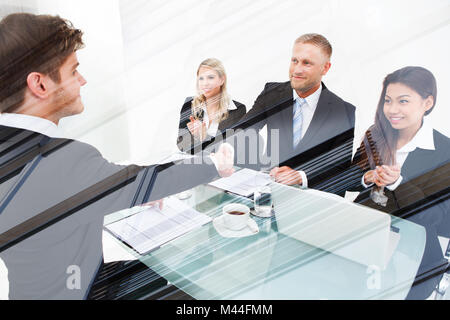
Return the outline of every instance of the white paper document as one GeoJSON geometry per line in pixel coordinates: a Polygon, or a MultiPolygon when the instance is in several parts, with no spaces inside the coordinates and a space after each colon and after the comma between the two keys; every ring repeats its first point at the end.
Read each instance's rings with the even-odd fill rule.
{"type": "Polygon", "coordinates": [[[270,175],[249,169],[245,168],[241,170],[228,177],[219,179],[213,182],[209,183],[209,185],[240,195],[247,197],[253,194],[255,189],[258,187],[264,186],[270,183],[270,175]]]}
{"type": "Polygon", "coordinates": [[[163,210],[153,207],[135,214],[123,219],[105,226],[105,229],[124,242],[133,248],[140,254],[144,254],[190,231],[211,221],[210,217],[191,208],[175,197],[171,197],[164,200],[163,210]]]}

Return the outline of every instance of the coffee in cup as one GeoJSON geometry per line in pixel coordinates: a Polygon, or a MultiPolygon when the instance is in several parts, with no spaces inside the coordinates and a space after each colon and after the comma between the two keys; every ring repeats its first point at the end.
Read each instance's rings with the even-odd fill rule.
{"type": "Polygon", "coordinates": [[[237,203],[233,203],[227,205],[223,207],[223,222],[226,228],[237,231],[237,230],[241,230],[246,227],[248,223],[249,215],[250,210],[248,206],[241,204],[237,203]]]}
{"type": "Polygon", "coordinates": [[[245,213],[246,212],[238,211],[232,211],[228,212],[229,214],[234,215],[244,215],[245,213]]]}

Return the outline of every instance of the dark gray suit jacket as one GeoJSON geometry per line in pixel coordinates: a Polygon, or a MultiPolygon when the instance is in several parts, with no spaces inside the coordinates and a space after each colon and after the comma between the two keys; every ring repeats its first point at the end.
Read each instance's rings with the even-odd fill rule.
{"type": "MultiPolygon", "coordinates": [[[[355,121],[355,107],[334,94],[322,83],[322,91],[312,120],[302,139],[294,150],[293,145],[293,90],[289,82],[283,83],[267,83],[264,89],[255,102],[253,107],[241,120],[238,127],[245,129],[251,128],[259,130],[266,125],[268,130],[266,149],[266,157],[273,157],[276,151],[279,159],[279,164],[301,169],[308,175],[308,186],[314,186],[315,180],[319,180],[325,172],[332,170],[329,163],[324,162],[323,170],[314,170],[312,165],[301,166],[308,162],[315,159],[321,155],[340,146],[345,142],[352,141],[355,121]],[[271,134],[272,130],[278,130],[280,136],[274,140],[271,134]]],[[[340,156],[335,166],[345,163],[350,164],[352,152],[351,145],[345,154],[340,156]]]]}
{"type": "MultiPolygon", "coordinates": [[[[102,258],[102,232],[104,215],[130,207],[137,191],[145,180],[143,167],[134,180],[122,186],[103,198],[88,204],[70,216],[48,227],[4,251],[0,255],[7,267],[10,286],[9,295],[11,299],[80,299],[85,298],[102,258]],[[72,290],[67,284],[70,279],[72,267],[79,268],[81,275],[81,288],[72,290]]],[[[87,144],[71,140],[64,146],[45,156],[27,178],[9,204],[0,214],[0,234],[5,232],[51,207],[125,168],[104,159],[98,150],[87,144]]],[[[149,200],[155,200],[181,191],[202,183],[208,182],[218,175],[214,165],[200,165],[178,164],[169,166],[157,175],[149,200]]],[[[19,150],[25,151],[45,136],[24,130],[0,126],[0,167],[10,162],[9,155],[19,150]]],[[[0,199],[4,200],[6,196],[28,171],[26,166],[0,182],[0,199]]]]}

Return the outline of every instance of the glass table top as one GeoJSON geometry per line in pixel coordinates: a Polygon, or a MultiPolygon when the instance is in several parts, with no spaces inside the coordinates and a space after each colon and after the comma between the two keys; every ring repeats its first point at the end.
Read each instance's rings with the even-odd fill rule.
{"type": "MultiPolygon", "coordinates": [[[[123,247],[171,283],[196,299],[404,299],[412,284],[423,254],[425,243],[425,229],[421,226],[347,201],[340,197],[313,190],[305,190],[281,185],[271,182],[275,215],[269,218],[251,217],[258,224],[259,232],[250,236],[231,238],[222,236],[211,222],[169,242],[154,251],[142,256],[123,243],[123,247]],[[399,232],[389,232],[389,225],[399,232]]],[[[201,185],[190,190],[190,198],[182,200],[192,208],[214,219],[222,215],[222,208],[228,203],[242,203],[252,208],[254,203],[251,199],[229,193],[208,185],[201,185]]],[[[106,224],[145,209],[136,207],[104,217],[106,224]]]]}

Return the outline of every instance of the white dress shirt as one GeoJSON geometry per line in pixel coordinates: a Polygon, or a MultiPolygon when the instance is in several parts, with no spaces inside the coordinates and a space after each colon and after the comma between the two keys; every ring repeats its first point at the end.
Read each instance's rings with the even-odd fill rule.
{"type": "MultiPolygon", "coordinates": [[[[433,129],[426,117],[424,117],[423,123],[421,127],[413,138],[405,145],[401,148],[396,151],[396,160],[401,169],[407,158],[409,154],[418,148],[429,150],[435,150],[434,140],[433,133],[433,129]]],[[[390,185],[386,186],[389,190],[394,191],[401,183],[404,178],[400,175],[396,182],[390,185]]],[[[374,184],[366,185],[364,182],[364,175],[362,178],[362,185],[366,188],[370,187],[374,184]]]]}
{"type": "MultiPolygon", "coordinates": [[[[215,137],[217,134],[218,129],[219,125],[219,122],[213,121],[212,121],[210,125],[209,120],[209,116],[205,105],[202,109],[203,109],[203,115],[204,113],[203,119],[203,123],[205,123],[207,130],[207,135],[211,137],[215,137]]],[[[229,103],[227,110],[229,111],[234,110],[238,109],[237,108],[233,101],[230,98],[230,105],[229,103]]]]}
{"type": "Polygon", "coordinates": [[[56,124],[49,120],[42,118],[23,114],[9,113],[2,113],[0,116],[0,125],[17,128],[28,130],[40,133],[49,137],[54,138],[64,138],[64,132],[56,124]]]}
{"type": "MultiPolygon", "coordinates": [[[[320,84],[320,87],[312,94],[305,98],[305,102],[301,108],[302,116],[302,129],[301,138],[303,138],[311,122],[319,100],[322,90],[322,84],[320,84]]],[[[307,188],[308,184],[307,177],[305,172],[301,170],[298,171],[302,179],[302,183],[301,188],[307,188]]],[[[293,96],[294,102],[297,106],[299,104],[298,100],[299,96],[295,90],[293,90],[293,96]]]]}

